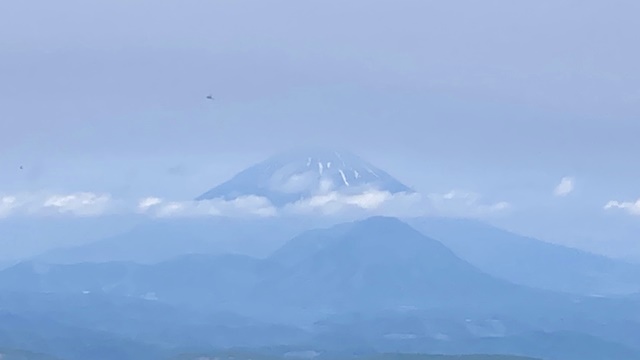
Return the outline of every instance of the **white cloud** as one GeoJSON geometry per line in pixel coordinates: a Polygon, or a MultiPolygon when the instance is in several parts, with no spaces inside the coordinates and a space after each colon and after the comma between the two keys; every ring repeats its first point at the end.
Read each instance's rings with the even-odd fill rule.
{"type": "Polygon", "coordinates": [[[90,192],[76,192],[78,193],[56,194],[21,194],[0,196],[0,217],[6,217],[14,215],[25,215],[38,216],[56,214],[65,214],[77,216],[97,216],[105,214],[110,211],[115,209],[116,203],[109,194],[98,194],[90,192]]]}
{"type": "Polygon", "coordinates": [[[621,209],[626,211],[632,215],[636,215],[640,216],[640,198],[634,202],[632,201],[625,202],[613,201],[609,201],[604,207],[605,210],[621,209]]]}
{"type": "Polygon", "coordinates": [[[154,217],[183,217],[206,216],[275,216],[279,211],[265,198],[254,196],[247,196],[227,201],[220,199],[201,201],[170,201],[155,197],[147,197],[133,202],[114,198],[109,194],[101,194],[89,192],[76,192],[76,193],[0,195],[0,218],[19,215],[24,216],[48,216],[55,215],[78,216],[97,216],[117,213],[122,214],[133,213],[144,214],[154,217]]]}
{"type": "Polygon", "coordinates": [[[559,197],[563,197],[566,196],[572,192],[573,192],[574,188],[574,179],[571,177],[563,177],[560,182],[555,188],[554,191],[554,195],[559,197]]]}
{"type": "Polygon", "coordinates": [[[113,204],[111,196],[108,194],[97,194],[89,192],[81,192],[62,195],[53,195],[46,198],[42,205],[43,208],[53,209],[60,213],[68,213],[79,216],[96,216],[105,214],[113,204]]]}
{"type": "Polygon", "coordinates": [[[0,218],[3,218],[9,216],[13,211],[18,204],[17,203],[17,198],[14,196],[4,196],[0,197],[0,218]]]}
{"type": "Polygon", "coordinates": [[[163,201],[157,198],[147,198],[140,201],[138,208],[142,205],[146,205],[145,210],[149,215],[157,217],[186,217],[209,216],[256,216],[265,217],[277,215],[278,211],[266,198],[255,196],[245,196],[232,200],[217,199],[198,201],[163,201]]]}
{"type": "Polygon", "coordinates": [[[389,201],[392,197],[391,193],[374,190],[369,190],[361,193],[353,194],[345,194],[334,191],[304,199],[284,207],[283,212],[287,214],[337,214],[352,210],[374,210],[380,208],[385,202],[389,201]]]}
{"type": "Polygon", "coordinates": [[[358,189],[349,194],[333,191],[319,194],[277,209],[267,198],[256,196],[246,196],[231,200],[217,199],[198,201],[173,201],[151,196],[134,201],[115,200],[111,195],[86,192],[38,195],[12,195],[0,196],[0,218],[15,215],[46,216],[54,214],[72,216],[95,216],[118,213],[142,214],[152,217],[185,217],[224,216],[237,217],[246,216],[269,217],[281,215],[321,215],[344,216],[381,215],[405,217],[432,215],[476,217],[488,216],[509,209],[509,204],[505,202],[490,203],[484,202],[478,194],[460,191],[452,191],[442,194],[421,195],[416,193],[391,193],[374,189],[358,189]]]}
{"type": "Polygon", "coordinates": [[[137,207],[138,211],[143,213],[152,208],[156,206],[161,204],[163,201],[162,199],[155,197],[148,197],[140,200],[137,207]]]}
{"type": "Polygon", "coordinates": [[[358,194],[347,195],[336,192],[315,196],[311,198],[299,201],[284,208],[282,213],[289,214],[348,215],[355,214],[382,215],[404,217],[435,215],[472,217],[481,217],[504,211],[511,207],[507,202],[489,203],[483,203],[479,195],[467,192],[453,191],[443,194],[432,194],[425,196],[415,193],[400,193],[392,194],[388,192],[371,189],[358,194]]]}

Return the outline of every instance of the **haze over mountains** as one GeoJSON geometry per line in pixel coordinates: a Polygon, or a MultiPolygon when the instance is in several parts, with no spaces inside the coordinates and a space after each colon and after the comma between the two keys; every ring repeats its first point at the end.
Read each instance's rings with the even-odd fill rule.
{"type": "Polygon", "coordinates": [[[315,352],[334,356],[357,353],[406,352],[453,354],[486,353],[529,356],[552,360],[634,360],[640,358],[640,348],[635,334],[640,334],[640,301],[634,294],[640,292],[640,269],[631,264],[513,234],[472,219],[453,219],[432,217],[406,218],[376,215],[375,210],[390,196],[416,193],[380,169],[349,153],[316,150],[274,156],[195,199],[199,203],[222,198],[230,201],[250,197],[266,198],[277,210],[304,203],[334,204],[351,206],[358,211],[353,221],[336,212],[329,215],[286,213],[277,216],[241,217],[210,216],[147,219],[127,231],[83,246],[60,248],[0,270],[0,347],[29,350],[71,360],[87,358],[158,359],[185,353],[213,353],[224,349],[247,348],[280,356],[292,352],[315,352]],[[371,201],[370,194],[386,194],[382,201],[371,201]],[[81,350],[75,346],[74,339],[86,345],[81,350]]]}
{"type": "Polygon", "coordinates": [[[307,1],[37,0],[0,2],[0,360],[640,360],[640,169],[632,160],[640,151],[640,62],[638,0],[513,1],[337,0],[307,1]]]}
{"type": "MultiPolygon", "coordinates": [[[[281,343],[339,352],[354,346],[366,350],[374,341],[380,351],[393,348],[457,353],[478,352],[540,354],[550,359],[580,359],[568,345],[562,351],[565,357],[555,357],[548,347],[557,342],[554,333],[576,339],[594,337],[587,343],[599,350],[606,344],[607,353],[637,355],[631,335],[640,328],[629,315],[639,312],[638,302],[574,297],[530,289],[502,281],[485,274],[456,256],[439,242],[425,237],[400,220],[386,217],[374,217],[303,234],[264,260],[234,255],[213,256],[191,255],[153,265],[114,263],[63,265],[24,263],[0,272],[0,287],[5,295],[0,299],[3,311],[24,316],[47,313],[53,329],[61,325],[92,329],[110,336],[121,346],[134,334],[149,350],[155,346],[224,348],[231,346],[264,346],[281,343]],[[355,338],[346,349],[336,337],[347,329],[355,338]],[[241,332],[235,337],[228,332],[231,327],[241,332]],[[531,341],[532,345],[512,346],[531,341]]],[[[50,336],[40,327],[26,332],[26,336],[50,336]]]]}
{"type": "MultiPolygon", "coordinates": [[[[640,265],[629,263],[515,234],[489,225],[475,219],[422,216],[417,218],[409,216],[404,219],[422,233],[443,243],[459,256],[489,274],[513,282],[550,290],[589,295],[622,295],[640,292],[640,265]]],[[[42,262],[71,263],[89,261],[128,261],[152,263],[187,254],[214,254],[235,253],[264,257],[277,249],[290,239],[308,229],[335,225],[354,216],[347,213],[314,214],[323,216],[303,216],[289,212],[279,216],[264,218],[250,218],[217,216],[201,218],[159,218],[144,220],[132,229],[83,246],[57,249],[38,257],[42,262]]],[[[229,200],[250,197],[261,197],[274,202],[281,209],[293,204],[306,201],[310,206],[347,207],[360,218],[370,216],[385,200],[385,196],[396,194],[415,194],[414,191],[374,165],[349,152],[314,148],[297,150],[275,155],[241,172],[226,182],[199,196],[197,202],[221,198],[229,200]]]]}
{"type": "Polygon", "coordinates": [[[590,295],[618,295],[631,294],[640,291],[640,268],[638,264],[613,259],[581,250],[567,247],[512,233],[473,219],[434,218],[420,218],[406,219],[410,224],[423,233],[439,240],[458,255],[486,272],[513,282],[550,290],[590,295]]]}

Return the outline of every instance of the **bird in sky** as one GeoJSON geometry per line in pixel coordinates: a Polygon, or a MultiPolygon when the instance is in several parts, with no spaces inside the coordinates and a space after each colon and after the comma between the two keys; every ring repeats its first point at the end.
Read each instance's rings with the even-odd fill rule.
{"type": "Polygon", "coordinates": [[[209,100],[214,100],[213,96],[212,95],[208,95],[206,98],[209,100]]]}

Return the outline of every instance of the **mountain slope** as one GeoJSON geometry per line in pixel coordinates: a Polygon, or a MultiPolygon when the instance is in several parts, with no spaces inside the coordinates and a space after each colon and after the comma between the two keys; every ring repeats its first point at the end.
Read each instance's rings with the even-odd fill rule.
{"type": "MultiPolygon", "coordinates": [[[[245,219],[217,216],[202,218],[158,219],[145,221],[124,232],[85,245],[68,247],[49,251],[37,257],[39,261],[54,263],[129,261],[149,263],[162,261],[176,256],[188,254],[216,254],[233,252],[257,256],[264,256],[300,232],[319,226],[323,226],[332,220],[310,217],[293,219],[289,218],[245,219]]],[[[392,193],[413,192],[409,187],[403,184],[384,171],[355,155],[345,151],[334,151],[322,149],[300,149],[273,156],[262,162],[246,169],[227,181],[197,197],[196,201],[219,199],[233,200],[243,196],[263,196],[279,207],[317,195],[335,192],[346,195],[361,194],[366,191],[374,190],[392,193]]]]}
{"type": "Polygon", "coordinates": [[[291,308],[326,309],[373,308],[453,306],[498,309],[508,305],[515,309],[527,303],[543,314],[545,306],[557,307],[560,302],[566,308],[572,307],[569,298],[556,294],[520,287],[486,274],[457,256],[440,242],[427,237],[405,223],[393,218],[375,217],[364,220],[342,224],[326,229],[309,231],[295,238],[275,252],[265,261],[239,256],[186,256],[148,266],[144,266],[120,262],[104,264],[79,264],[67,266],[49,266],[36,263],[24,263],[0,272],[0,286],[7,290],[44,292],[52,291],[104,293],[141,298],[149,297],[170,303],[201,307],[207,305],[213,307],[234,304],[240,308],[255,308],[263,312],[269,304],[282,307],[287,303],[291,308]],[[263,299],[263,304],[250,304],[253,298],[263,299]],[[540,298],[534,307],[531,303],[532,297],[540,298]]]}
{"type": "Polygon", "coordinates": [[[373,352],[407,352],[449,354],[516,354],[556,360],[607,360],[612,358],[634,360],[640,355],[640,351],[635,340],[623,341],[612,341],[600,336],[590,335],[581,329],[573,330],[546,330],[542,331],[517,325],[508,320],[501,320],[494,316],[485,319],[475,318],[459,322],[455,321],[459,314],[440,314],[426,318],[423,313],[408,313],[386,314],[382,316],[353,316],[349,322],[344,319],[323,322],[323,331],[319,337],[321,342],[338,350],[342,344],[349,342],[371,344],[373,352]]]}
{"type": "Polygon", "coordinates": [[[79,264],[63,266],[50,266],[37,263],[24,263],[0,272],[0,286],[6,290],[40,292],[100,293],[139,298],[151,298],[170,303],[197,307],[208,306],[213,309],[226,309],[227,304],[237,306],[234,310],[255,309],[266,314],[269,306],[288,306],[292,309],[308,309],[308,315],[326,308],[338,310],[370,308],[371,310],[400,307],[480,307],[497,308],[504,305],[501,299],[526,299],[533,290],[523,289],[485,274],[456,256],[442,244],[423,235],[398,219],[383,217],[373,217],[368,219],[306,233],[292,240],[264,261],[238,256],[189,256],[148,266],[120,262],[103,264],[79,264]]]}
{"type": "Polygon", "coordinates": [[[96,217],[57,216],[45,216],[35,219],[29,216],[25,217],[14,217],[4,218],[0,227],[0,268],[25,259],[32,257],[56,247],[74,246],[100,240],[126,231],[139,222],[140,218],[129,214],[107,215],[96,217]]]}
{"type": "Polygon", "coordinates": [[[0,272],[0,290],[18,293],[42,293],[99,295],[120,296],[133,299],[150,300],[197,309],[218,310],[242,300],[262,278],[275,270],[270,262],[241,255],[187,255],[156,264],[144,265],[128,262],[86,263],[63,265],[53,265],[35,262],[24,262],[0,272]]]}
{"type": "Polygon", "coordinates": [[[56,358],[45,354],[36,353],[20,350],[12,349],[0,348],[0,359],[5,360],[60,360],[56,358]]]}
{"type": "Polygon", "coordinates": [[[0,292],[0,342],[0,347],[24,349],[52,354],[67,359],[160,359],[162,353],[173,348],[188,348],[199,347],[211,349],[235,346],[259,347],[280,343],[295,342],[305,335],[303,331],[295,328],[259,322],[226,313],[205,313],[190,311],[156,301],[101,294],[79,294],[6,293],[0,292]]]}
{"type": "Polygon", "coordinates": [[[322,149],[299,149],[273,156],[239,173],[229,180],[200,195],[196,200],[205,200],[219,198],[230,200],[244,196],[252,195],[268,198],[275,206],[281,206],[320,194],[332,191],[336,191],[349,194],[358,193],[371,188],[392,193],[407,192],[413,192],[410,188],[395,179],[387,173],[355,155],[344,151],[334,151],[322,149]]]}
{"type": "MultiPolygon", "coordinates": [[[[439,355],[417,354],[384,353],[384,354],[362,356],[321,356],[320,359],[325,359],[330,358],[338,360],[541,360],[528,357],[524,357],[507,355],[439,355]]],[[[205,354],[182,354],[171,358],[170,360],[199,360],[208,359],[231,360],[281,360],[284,356],[267,354],[251,353],[227,352],[228,353],[205,354]]],[[[297,358],[291,355],[287,358],[297,358]]]]}
{"type": "Polygon", "coordinates": [[[156,219],[147,221],[126,232],[85,245],[58,249],[47,252],[35,258],[37,261],[49,263],[62,263],[132,261],[142,263],[154,263],[164,261],[178,256],[192,254],[210,254],[239,253],[254,256],[265,256],[294,236],[303,231],[322,223],[322,219],[298,219],[294,221],[282,218],[258,219],[249,219],[218,217],[206,217],[208,218],[174,219],[156,219]]]}
{"type": "Polygon", "coordinates": [[[491,275],[505,279],[511,282],[538,288],[580,294],[622,295],[640,291],[640,266],[594,254],[518,235],[474,220],[437,218],[420,218],[407,220],[409,224],[424,234],[440,241],[462,258],[491,275]]]}
{"type": "Polygon", "coordinates": [[[288,268],[281,277],[266,283],[263,296],[278,297],[280,305],[285,298],[288,304],[315,304],[340,308],[389,307],[461,306],[492,302],[506,295],[515,296],[524,291],[518,287],[488,276],[456,256],[442,244],[423,235],[398,219],[385,217],[374,217],[364,220],[340,225],[326,230],[307,233],[293,240],[272,255],[270,259],[288,268]]]}
{"type": "MultiPolygon", "coordinates": [[[[469,352],[510,353],[523,348],[529,356],[541,346],[551,346],[561,335],[544,335],[548,332],[570,332],[572,339],[593,337],[610,344],[607,351],[621,354],[637,345],[636,335],[640,329],[640,305],[633,299],[613,299],[572,296],[518,286],[486,274],[457,256],[440,242],[426,236],[397,218],[373,217],[301,234],[264,260],[235,255],[189,255],[156,264],[144,265],[121,262],[102,264],[48,265],[24,263],[0,272],[0,308],[16,314],[47,318],[82,328],[104,331],[125,339],[133,338],[151,344],[169,344],[177,346],[265,346],[281,344],[315,344],[318,348],[343,349],[346,341],[351,349],[366,349],[375,344],[384,344],[384,351],[393,349],[460,352],[464,348],[469,352]],[[524,336],[541,330],[543,335],[524,336]]],[[[8,343],[9,347],[25,348],[22,343],[8,343]]]]}
{"type": "MultiPolygon", "coordinates": [[[[68,325],[71,321],[62,318],[65,317],[54,312],[62,308],[48,305],[38,309],[31,307],[41,299],[31,296],[27,298],[20,298],[26,303],[19,306],[32,309],[21,314],[15,314],[7,313],[5,309],[0,314],[0,348],[22,349],[35,353],[43,353],[67,360],[74,360],[93,359],[97,360],[130,359],[152,360],[158,358],[159,353],[155,347],[124,337],[86,327],[68,325]],[[62,319],[51,319],[56,316],[62,319]],[[42,314],[48,311],[48,315],[42,314]]],[[[73,302],[66,305],[64,309],[67,314],[72,314],[74,305],[79,305],[73,302]]],[[[2,308],[12,304],[7,304],[6,296],[1,297],[2,308]]],[[[51,359],[46,356],[37,356],[32,359],[51,359]]],[[[18,354],[9,353],[8,358],[10,359],[18,354]]]]}

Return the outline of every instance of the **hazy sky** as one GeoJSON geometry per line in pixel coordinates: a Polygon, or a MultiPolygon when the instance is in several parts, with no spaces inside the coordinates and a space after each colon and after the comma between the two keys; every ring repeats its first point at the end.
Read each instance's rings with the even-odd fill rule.
{"type": "Polygon", "coordinates": [[[101,0],[25,0],[0,2],[0,192],[33,191],[105,191],[126,197],[157,195],[192,198],[255,161],[280,150],[306,144],[347,147],[421,191],[442,193],[455,188],[475,192],[492,201],[509,201],[515,208],[509,217],[498,220],[502,225],[558,241],[618,253],[636,249],[640,259],[639,219],[623,211],[605,212],[602,207],[610,200],[633,202],[640,197],[639,170],[635,158],[640,152],[640,49],[637,45],[639,1],[547,1],[311,0],[307,1],[273,0],[101,0]],[[573,177],[573,189],[564,196],[554,196],[554,190],[563,177],[573,177]],[[217,98],[212,104],[204,98],[210,93],[217,98]]]}

